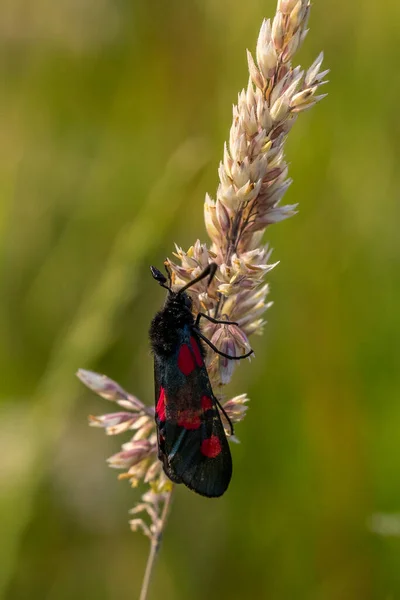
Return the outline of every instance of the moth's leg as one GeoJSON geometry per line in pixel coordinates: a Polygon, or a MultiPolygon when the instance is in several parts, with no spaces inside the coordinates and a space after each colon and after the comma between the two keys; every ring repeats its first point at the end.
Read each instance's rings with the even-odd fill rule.
{"type": "Polygon", "coordinates": [[[196,318],[195,325],[197,327],[199,326],[200,318],[203,317],[215,324],[219,324],[234,325],[238,326],[237,322],[216,319],[204,313],[200,312],[201,313],[198,313],[196,318]]]}
{"type": "Polygon", "coordinates": [[[222,356],[229,359],[235,360],[239,360],[244,359],[248,357],[254,353],[254,352],[255,351],[251,350],[247,353],[241,356],[232,356],[225,353],[221,351],[207,338],[203,335],[199,329],[195,328],[194,329],[195,333],[214,351],[221,356],[222,356]]]}
{"type": "Polygon", "coordinates": [[[230,435],[234,435],[234,430],[233,425],[225,410],[216,397],[213,396],[213,399],[225,417],[230,427],[230,435]]]}

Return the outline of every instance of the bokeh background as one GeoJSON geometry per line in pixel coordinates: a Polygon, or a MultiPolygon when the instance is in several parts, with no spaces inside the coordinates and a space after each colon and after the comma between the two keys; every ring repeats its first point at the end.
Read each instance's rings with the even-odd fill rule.
{"type": "MultiPolygon", "coordinates": [[[[87,427],[87,415],[107,412],[111,405],[85,390],[73,375],[78,367],[104,372],[148,403],[153,403],[152,363],[147,342],[147,325],[164,298],[147,269],[172,254],[174,241],[186,248],[205,234],[201,208],[206,190],[215,195],[218,164],[231,122],[231,104],[247,81],[245,48],[254,49],[262,17],[275,14],[273,0],[35,0],[2,0],[0,10],[0,198],[1,262],[0,367],[1,380],[0,435],[0,597],[8,600],[133,599],[138,595],[148,550],[147,539],[128,530],[128,510],[140,497],[104,463],[123,441],[87,427]]],[[[323,48],[331,72],[328,98],[300,118],[289,137],[287,153],[294,182],[285,199],[301,205],[297,217],[268,229],[278,267],[271,275],[273,305],[264,337],[252,340],[257,359],[238,368],[230,390],[251,395],[251,410],[236,432],[242,443],[233,447],[235,474],[228,493],[218,501],[205,500],[182,488],[177,492],[149,598],[165,599],[394,600],[400,597],[400,541],[397,514],[400,510],[400,315],[399,94],[400,90],[399,41],[400,4],[396,2],[326,0],[314,2],[310,23],[311,31],[297,59],[307,67],[323,48]]]]}

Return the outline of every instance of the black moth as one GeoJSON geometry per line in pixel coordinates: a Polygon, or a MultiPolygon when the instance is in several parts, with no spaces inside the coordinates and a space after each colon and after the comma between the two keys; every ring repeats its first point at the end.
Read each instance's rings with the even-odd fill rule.
{"type": "Polygon", "coordinates": [[[217,349],[200,331],[199,323],[202,316],[214,323],[235,324],[229,321],[217,320],[204,313],[199,313],[195,319],[192,312],[192,301],[186,291],[189,287],[208,276],[210,283],[218,266],[211,262],[199,276],[176,292],[171,289],[170,275],[168,271],[169,281],[156,267],[150,267],[153,277],[168,293],[164,306],[153,318],[149,332],[151,345],[154,357],[155,393],[155,414],[158,442],[158,456],[168,477],[175,483],[182,483],[192,490],[206,497],[219,497],[227,490],[232,474],[232,461],[229,446],[220,417],[218,406],[224,413],[233,433],[231,422],[214,396],[204,361],[203,341],[219,354],[227,358],[239,360],[248,357],[253,351],[241,356],[229,356],[217,349]]]}

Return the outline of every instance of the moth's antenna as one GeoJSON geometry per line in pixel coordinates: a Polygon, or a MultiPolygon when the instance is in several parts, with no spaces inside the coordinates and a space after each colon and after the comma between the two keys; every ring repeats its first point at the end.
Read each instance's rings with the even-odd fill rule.
{"type": "Polygon", "coordinates": [[[178,295],[185,291],[192,286],[208,276],[209,276],[208,286],[211,282],[216,272],[217,268],[217,264],[215,263],[209,263],[205,269],[194,279],[188,283],[178,291],[178,295]]]}
{"type": "Polygon", "coordinates": [[[168,263],[167,259],[166,259],[163,264],[164,264],[164,267],[167,274],[169,285],[170,288],[172,288],[172,278],[171,269],[168,263]]]}
{"type": "Polygon", "coordinates": [[[157,282],[160,286],[168,290],[169,293],[171,293],[171,289],[170,287],[166,285],[167,281],[166,277],[155,267],[151,265],[150,269],[153,277],[157,282]]]}

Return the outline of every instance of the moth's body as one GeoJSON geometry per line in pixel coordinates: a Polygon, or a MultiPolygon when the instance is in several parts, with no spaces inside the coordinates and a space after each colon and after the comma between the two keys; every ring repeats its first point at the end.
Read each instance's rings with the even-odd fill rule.
{"type": "Polygon", "coordinates": [[[176,292],[170,291],[163,308],[155,315],[150,328],[151,345],[154,356],[156,417],[158,440],[158,455],[163,464],[164,471],[172,481],[184,484],[201,495],[212,497],[220,496],[225,492],[230,482],[232,471],[232,463],[229,446],[221,420],[204,361],[205,353],[196,326],[190,297],[184,291],[176,292]]]}

